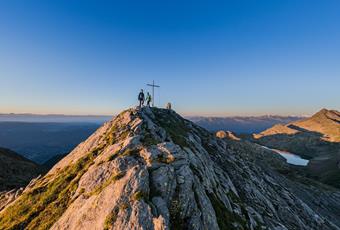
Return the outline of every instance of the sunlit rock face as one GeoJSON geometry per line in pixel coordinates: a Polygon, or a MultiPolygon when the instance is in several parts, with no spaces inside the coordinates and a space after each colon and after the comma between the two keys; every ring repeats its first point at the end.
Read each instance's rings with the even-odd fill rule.
{"type": "Polygon", "coordinates": [[[221,139],[191,122],[184,119],[173,111],[153,108],[128,109],[112,120],[106,123],[84,142],[52,168],[47,175],[35,181],[19,196],[0,213],[0,226],[5,229],[228,229],[339,229],[340,212],[335,211],[340,208],[340,193],[335,190],[330,191],[319,188],[318,184],[308,185],[290,180],[275,171],[272,165],[283,170],[288,168],[284,160],[257,145],[225,138],[221,139]],[[335,205],[328,207],[329,202],[335,205]]]}
{"type": "Polygon", "coordinates": [[[233,140],[240,140],[240,138],[238,138],[235,134],[230,131],[220,131],[216,132],[216,137],[221,139],[225,139],[225,138],[233,140]]]}
{"type": "Polygon", "coordinates": [[[322,140],[330,142],[340,142],[340,112],[333,110],[322,109],[311,117],[286,124],[287,125],[278,124],[258,134],[254,134],[254,138],[258,139],[263,137],[277,135],[291,135],[301,133],[299,132],[313,134],[321,138],[322,140]]]}

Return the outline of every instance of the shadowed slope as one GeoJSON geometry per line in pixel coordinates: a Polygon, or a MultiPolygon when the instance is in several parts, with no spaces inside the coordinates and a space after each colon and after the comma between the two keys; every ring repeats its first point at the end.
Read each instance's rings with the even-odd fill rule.
{"type": "Polygon", "coordinates": [[[33,162],[8,149],[0,148],[0,192],[5,190],[9,190],[25,186],[29,183],[30,180],[39,175],[39,166],[33,162]]]}

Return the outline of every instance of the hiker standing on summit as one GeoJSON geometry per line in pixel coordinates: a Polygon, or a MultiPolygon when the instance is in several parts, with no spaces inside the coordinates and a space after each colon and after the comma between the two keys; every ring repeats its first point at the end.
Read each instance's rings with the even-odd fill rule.
{"type": "Polygon", "coordinates": [[[140,104],[139,105],[140,109],[144,104],[145,96],[142,88],[138,96],[138,99],[140,104]]]}
{"type": "Polygon", "coordinates": [[[147,92],[146,100],[148,108],[149,106],[150,108],[150,104],[152,100],[152,98],[149,92],[147,92]]]}

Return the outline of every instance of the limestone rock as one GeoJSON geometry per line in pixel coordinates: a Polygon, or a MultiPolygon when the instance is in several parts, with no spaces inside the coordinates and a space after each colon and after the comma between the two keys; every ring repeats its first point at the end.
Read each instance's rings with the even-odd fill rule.
{"type": "Polygon", "coordinates": [[[228,139],[235,140],[239,140],[241,139],[237,137],[233,132],[229,131],[219,131],[216,133],[216,137],[222,139],[226,138],[228,139]]]}
{"type": "Polygon", "coordinates": [[[340,194],[338,190],[326,190],[315,185],[308,186],[285,177],[271,168],[271,164],[285,165],[281,158],[269,157],[268,153],[257,145],[228,139],[220,139],[202,128],[184,119],[173,111],[153,108],[128,109],[105,124],[61,161],[45,176],[36,180],[19,195],[12,204],[5,207],[0,213],[0,225],[2,229],[114,229],[304,229],[340,229],[340,194]],[[266,159],[272,159],[270,165],[266,159]]]}

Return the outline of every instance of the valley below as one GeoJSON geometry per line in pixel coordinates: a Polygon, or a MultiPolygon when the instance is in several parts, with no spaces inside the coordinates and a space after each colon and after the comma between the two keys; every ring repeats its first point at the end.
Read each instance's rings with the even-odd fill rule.
{"type": "Polygon", "coordinates": [[[309,160],[304,159],[299,155],[285,151],[275,149],[271,149],[265,146],[262,146],[262,147],[272,151],[280,155],[285,158],[288,164],[303,166],[307,166],[309,162],[309,160]]]}
{"type": "Polygon", "coordinates": [[[340,113],[334,110],[330,110],[322,109],[310,118],[308,118],[283,125],[279,124],[272,127],[258,134],[254,134],[252,137],[248,136],[248,140],[273,149],[280,154],[289,153],[294,153],[294,155],[284,155],[290,160],[300,161],[306,163],[303,169],[303,173],[309,177],[318,180],[323,183],[339,188],[340,188],[340,113]]]}

